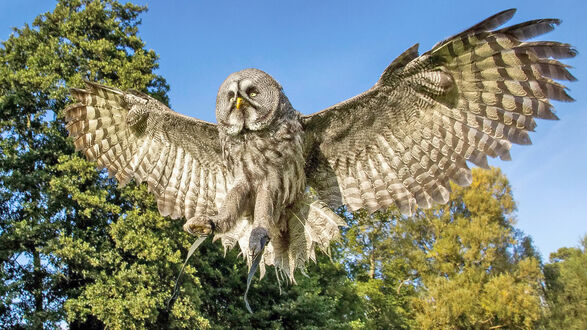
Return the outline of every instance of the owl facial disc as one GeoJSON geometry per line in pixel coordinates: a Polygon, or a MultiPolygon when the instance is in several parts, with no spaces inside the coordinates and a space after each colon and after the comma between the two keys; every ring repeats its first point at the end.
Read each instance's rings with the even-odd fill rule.
{"type": "Polygon", "coordinates": [[[270,76],[264,72],[256,69],[247,69],[231,74],[221,85],[217,96],[216,115],[220,126],[228,135],[236,135],[243,131],[258,131],[267,127],[272,122],[279,107],[279,101],[282,93],[281,86],[270,76]]]}

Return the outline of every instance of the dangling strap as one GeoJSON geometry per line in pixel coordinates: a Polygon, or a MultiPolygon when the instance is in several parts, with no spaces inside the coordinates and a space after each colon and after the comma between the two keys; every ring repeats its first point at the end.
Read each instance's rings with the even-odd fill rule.
{"type": "Polygon", "coordinates": [[[247,310],[252,314],[253,312],[251,308],[247,299],[247,295],[249,290],[252,279],[257,269],[262,258],[262,257],[264,250],[263,250],[255,256],[248,274],[247,281],[247,285],[246,290],[244,295],[244,299],[246,306],[247,310]]]}
{"type": "Polygon", "coordinates": [[[175,282],[175,284],[173,292],[167,304],[168,308],[171,304],[177,297],[177,295],[179,291],[179,281],[181,276],[188,261],[192,255],[197,249],[206,239],[209,235],[202,235],[193,243],[188,251],[188,253],[175,282]]]}

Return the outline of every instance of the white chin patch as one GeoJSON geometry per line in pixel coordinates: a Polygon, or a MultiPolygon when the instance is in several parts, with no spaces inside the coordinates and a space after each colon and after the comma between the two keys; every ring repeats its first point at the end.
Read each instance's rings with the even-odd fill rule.
{"type": "Polygon", "coordinates": [[[263,125],[263,123],[256,122],[248,123],[247,121],[246,126],[246,127],[248,130],[255,131],[261,129],[263,125]]]}
{"type": "Polygon", "coordinates": [[[242,131],[244,124],[244,120],[242,112],[237,111],[233,111],[229,116],[227,124],[228,124],[227,130],[226,130],[229,135],[233,135],[237,134],[242,131]]]}
{"type": "Polygon", "coordinates": [[[267,123],[268,118],[263,118],[263,115],[259,115],[256,110],[252,108],[248,108],[247,110],[246,108],[245,127],[248,129],[254,131],[262,129],[267,123]]]}

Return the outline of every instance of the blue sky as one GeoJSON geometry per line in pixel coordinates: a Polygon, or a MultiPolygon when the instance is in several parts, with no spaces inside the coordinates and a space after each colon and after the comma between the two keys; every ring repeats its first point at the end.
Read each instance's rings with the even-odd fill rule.
{"type": "MultiPolygon", "coordinates": [[[[586,1],[414,1],[178,1],[134,1],[149,6],[149,11],[143,15],[139,33],[148,47],[160,55],[160,73],[171,85],[170,96],[172,108],[179,112],[214,122],[215,97],[219,85],[231,73],[251,66],[266,71],[280,82],[295,108],[307,115],[360,93],[373,85],[387,65],[400,53],[415,43],[420,43],[420,51],[425,52],[437,42],[464,29],[501,10],[514,7],[519,9],[511,22],[515,23],[537,18],[560,18],[564,22],[555,30],[541,38],[572,43],[580,52],[576,58],[564,62],[575,67],[572,72],[580,81],[567,84],[571,94],[577,101],[573,103],[554,102],[560,121],[538,121],[536,132],[531,134],[533,146],[513,146],[511,162],[491,161],[492,165],[501,167],[510,180],[518,206],[518,227],[531,236],[544,257],[562,246],[576,246],[583,234],[587,233],[587,170],[587,145],[586,141],[587,105],[586,87],[587,64],[581,52],[587,53],[586,1]]],[[[52,10],[55,1],[29,0],[1,0],[0,5],[0,40],[6,40],[14,28],[30,22],[40,13],[52,10]]]]}

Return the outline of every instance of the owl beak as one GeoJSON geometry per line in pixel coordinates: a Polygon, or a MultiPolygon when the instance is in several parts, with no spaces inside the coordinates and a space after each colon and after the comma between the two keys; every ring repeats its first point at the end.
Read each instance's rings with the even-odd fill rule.
{"type": "Polygon", "coordinates": [[[236,104],[236,109],[239,110],[240,110],[241,106],[243,105],[244,101],[242,97],[237,97],[236,104]]]}

